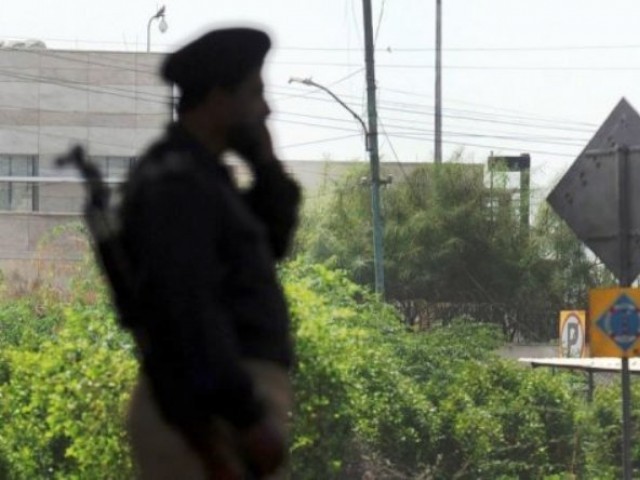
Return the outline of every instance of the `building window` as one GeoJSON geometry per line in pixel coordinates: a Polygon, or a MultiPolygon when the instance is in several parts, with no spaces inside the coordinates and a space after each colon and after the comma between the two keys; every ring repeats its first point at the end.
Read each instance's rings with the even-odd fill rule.
{"type": "Polygon", "coordinates": [[[135,163],[137,157],[119,156],[92,156],[91,159],[99,168],[104,178],[115,178],[127,176],[129,172],[135,163]]]}
{"type": "Polygon", "coordinates": [[[33,211],[38,209],[37,194],[37,187],[33,182],[17,181],[11,181],[9,177],[32,177],[37,175],[37,157],[33,155],[20,155],[0,154],[0,211],[33,211]]]}

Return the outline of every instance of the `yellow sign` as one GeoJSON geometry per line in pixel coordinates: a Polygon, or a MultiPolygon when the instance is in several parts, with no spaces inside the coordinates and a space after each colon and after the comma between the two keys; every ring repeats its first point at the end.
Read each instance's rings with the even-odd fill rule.
{"type": "Polygon", "coordinates": [[[586,312],[582,310],[577,310],[573,311],[561,311],[559,321],[559,336],[560,340],[559,345],[560,349],[559,356],[571,358],[580,358],[585,356],[586,350],[586,312]]]}
{"type": "Polygon", "coordinates": [[[640,355],[640,293],[640,289],[634,288],[605,288],[589,290],[589,331],[591,355],[595,357],[611,357],[628,358],[640,355]]]}

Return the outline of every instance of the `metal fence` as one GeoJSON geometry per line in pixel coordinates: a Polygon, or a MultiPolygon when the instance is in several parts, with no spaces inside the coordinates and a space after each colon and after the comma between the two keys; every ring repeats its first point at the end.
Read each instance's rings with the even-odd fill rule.
{"type": "Polygon", "coordinates": [[[478,303],[439,303],[417,302],[414,319],[411,323],[422,329],[428,329],[435,325],[446,325],[458,318],[464,318],[475,322],[492,324],[500,326],[507,340],[516,343],[546,343],[558,338],[558,310],[549,308],[533,310],[514,305],[504,304],[478,303]]]}

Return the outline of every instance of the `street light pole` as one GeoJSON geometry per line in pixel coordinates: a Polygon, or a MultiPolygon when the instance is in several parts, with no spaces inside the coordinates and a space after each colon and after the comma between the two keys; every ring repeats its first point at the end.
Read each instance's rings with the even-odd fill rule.
{"type": "Polygon", "coordinates": [[[372,212],[373,224],[374,266],[375,274],[375,292],[384,297],[383,237],[380,201],[380,182],[378,144],[376,96],[374,57],[374,50],[371,0],[363,0],[363,17],[365,40],[365,55],[367,90],[367,96],[369,128],[369,149],[371,176],[372,212]]]}
{"type": "Polygon", "coordinates": [[[289,79],[289,83],[300,83],[306,85],[315,87],[327,93],[352,115],[359,123],[364,131],[365,137],[365,148],[368,153],[370,149],[369,144],[369,133],[366,125],[362,118],[350,107],[344,102],[334,93],[328,88],[314,81],[310,78],[302,78],[292,77],[289,79]]]}
{"type": "Polygon", "coordinates": [[[442,0],[436,0],[436,52],[435,91],[435,136],[434,161],[437,165],[442,163],[442,0]]]}
{"type": "MultiPolygon", "coordinates": [[[[365,137],[365,148],[367,152],[371,153],[372,143],[372,138],[369,130],[363,119],[350,107],[328,88],[316,82],[309,78],[302,78],[290,77],[289,84],[293,82],[315,87],[327,93],[354,117],[362,127],[365,137]]],[[[377,229],[381,230],[381,226],[376,229],[376,216],[373,217],[374,229],[374,264],[376,276],[376,281],[375,285],[377,293],[384,295],[384,280],[379,275],[383,274],[381,259],[378,264],[377,258],[382,258],[382,252],[376,249],[376,237],[375,233],[377,229]],[[380,254],[376,256],[376,250],[380,254]],[[380,274],[377,267],[380,267],[380,274]]],[[[390,180],[380,181],[378,172],[376,177],[372,178],[378,178],[377,185],[390,183],[390,180]]],[[[372,190],[375,184],[372,181],[372,190]]],[[[380,239],[381,242],[381,234],[380,239]]]]}
{"type": "Polygon", "coordinates": [[[164,5],[159,8],[157,12],[149,19],[147,27],[147,52],[150,52],[150,37],[151,25],[154,20],[160,19],[159,28],[160,32],[163,33],[167,31],[168,25],[165,19],[165,13],[166,9],[164,5]]]}

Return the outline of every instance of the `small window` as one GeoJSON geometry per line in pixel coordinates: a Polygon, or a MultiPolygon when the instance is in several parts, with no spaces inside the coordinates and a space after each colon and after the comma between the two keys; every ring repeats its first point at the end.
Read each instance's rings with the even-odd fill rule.
{"type": "MultiPolygon", "coordinates": [[[[37,186],[33,183],[26,182],[22,181],[18,182],[13,182],[4,178],[0,183],[0,210],[5,211],[32,211],[37,210],[37,186]]],[[[16,155],[0,154],[0,177],[31,177],[36,175],[37,169],[37,157],[32,155],[16,155]]]]}

